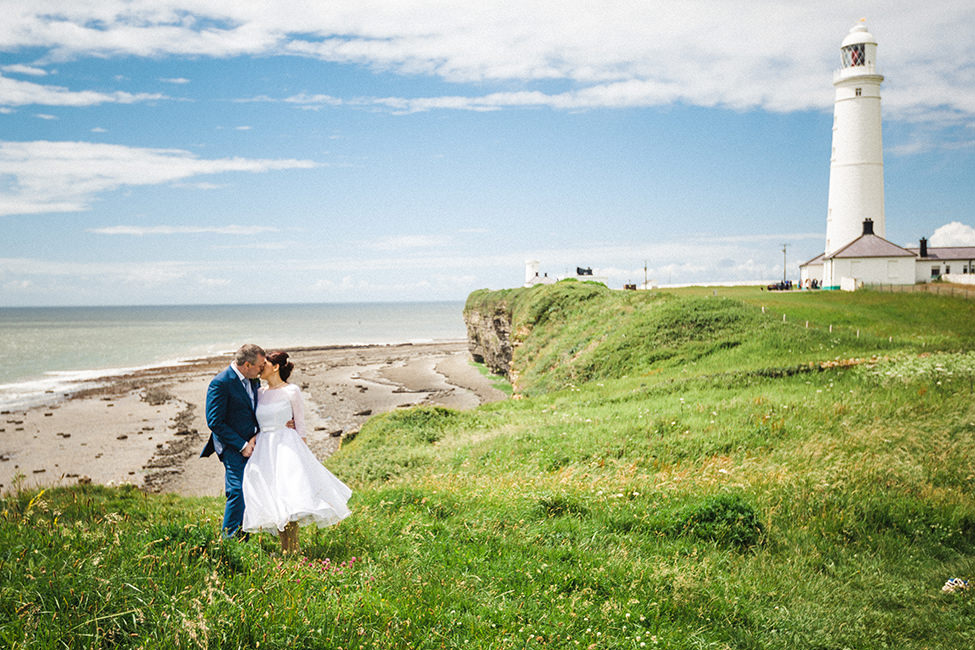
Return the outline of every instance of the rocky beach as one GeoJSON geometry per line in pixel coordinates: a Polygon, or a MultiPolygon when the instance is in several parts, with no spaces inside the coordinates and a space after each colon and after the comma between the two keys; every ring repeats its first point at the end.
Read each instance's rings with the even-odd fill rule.
{"type": "MultiPolygon", "coordinates": [[[[186,496],[217,496],[223,493],[223,469],[216,457],[198,458],[209,434],[204,417],[206,389],[211,378],[230,363],[230,355],[195,360],[179,365],[142,370],[115,378],[98,387],[82,391],[60,402],[24,410],[3,411],[0,415],[0,492],[9,493],[19,488],[58,486],[89,482],[110,485],[129,483],[154,492],[172,492],[186,496]]],[[[473,366],[465,340],[435,343],[359,346],[305,347],[288,350],[296,366],[291,382],[301,387],[305,403],[309,447],[327,465],[327,459],[345,439],[354,435],[370,416],[423,403],[463,410],[506,397],[473,366]]]]}

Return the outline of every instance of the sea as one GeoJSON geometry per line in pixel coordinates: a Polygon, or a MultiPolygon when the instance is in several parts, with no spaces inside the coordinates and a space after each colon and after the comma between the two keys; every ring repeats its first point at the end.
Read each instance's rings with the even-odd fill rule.
{"type": "Polygon", "coordinates": [[[0,410],[21,409],[57,401],[78,390],[99,385],[116,376],[141,369],[171,365],[234,351],[244,343],[255,343],[267,349],[299,347],[412,343],[463,340],[466,336],[462,302],[428,302],[155,306],[51,307],[0,308],[0,410]]]}

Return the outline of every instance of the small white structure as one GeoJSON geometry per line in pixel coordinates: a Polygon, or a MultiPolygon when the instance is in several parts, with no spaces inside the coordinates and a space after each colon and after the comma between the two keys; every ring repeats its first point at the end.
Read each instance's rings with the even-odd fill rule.
{"type": "Polygon", "coordinates": [[[824,254],[822,260],[824,277],[830,277],[838,281],[841,288],[849,287],[850,283],[843,280],[855,280],[854,286],[861,286],[864,282],[886,284],[913,284],[915,280],[915,254],[876,235],[873,231],[873,223],[869,218],[863,221],[863,231],[861,235],[842,248],[830,254],[824,254]]]}
{"type": "Polygon", "coordinates": [[[963,284],[975,284],[975,246],[945,247],[928,247],[926,238],[921,238],[919,247],[906,249],[917,255],[915,282],[925,282],[941,278],[947,281],[963,284]]]}
{"type": "Polygon", "coordinates": [[[565,279],[575,279],[581,281],[590,281],[599,282],[608,286],[608,277],[595,275],[594,276],[592,268],[587,268],[577,267],[575,275],[564,275],[556,277],[551,277],[546,273],[539,275],[539,261],[535,260],[528,260],[526,263],[525,280],[524,287],[530,287],[539,284],[553,284],[558,281],[565,279]]]}
{"type": "Polygon", "coordinates": [[[871,220],[865,220],[862,235],[831,255],[821,254],[800,265],[800,287],[805,288],[822,286],[822,279],[827,273],[838,282],[838,286],[825,288],[836,288],[848,290],[850,286],[860,287],[866,284],[894,284],[905,285],[941,279],[959,284],[975,284],[975,246],[941,247],[929,247],[925,238],[921,238],[919,247],[901,247],[873,234],[871,220]],[[843,280],[856,280],[852,284],[843,280]]]}
{"type": "Polygon", "coordinates": [[[540,276],[538,271],[540,262],[536,260],[526,260],[525,280],[524,287],[530,287],[539,284],[554,284],[557,280],[554,278],[550,278],[547,273],[540,276]]]}

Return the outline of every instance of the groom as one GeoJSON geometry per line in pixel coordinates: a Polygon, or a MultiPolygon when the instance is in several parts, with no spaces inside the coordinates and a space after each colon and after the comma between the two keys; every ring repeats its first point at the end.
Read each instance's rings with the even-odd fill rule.
{"type": "Polygon", "coordinates": [[[226,538],[241,534],[244,506],[242,483],[245,464],[255,448],[252,440],[259,429],[255,413],[261,373],[266,361],[266,352],[255,344],[245,344],[236,353],[234,361],[210,382],[206,399],[206,419],[211,435],[200,457],[207,457],[215,452],[225,467],[225,491],[227,500],[221,534],[226,538]]]}

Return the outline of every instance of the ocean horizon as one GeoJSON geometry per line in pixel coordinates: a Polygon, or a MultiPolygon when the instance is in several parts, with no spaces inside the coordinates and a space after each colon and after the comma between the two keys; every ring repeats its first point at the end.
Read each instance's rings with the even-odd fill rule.
{"type": "Polygon", "coordinates": [[[0,307],[0,352],[5,363],[0,364],[0,408],[7,410],[25,408],[62,399],[65,395],[133,370],[176,364],[205,357],[229,353],[244,343],[256,343],[267,349],[299,347],[415,343],[464,339],[463,300],[416,302],[222,305],[179,305],[64,307],[0,307]]]}

